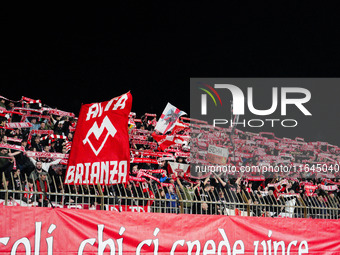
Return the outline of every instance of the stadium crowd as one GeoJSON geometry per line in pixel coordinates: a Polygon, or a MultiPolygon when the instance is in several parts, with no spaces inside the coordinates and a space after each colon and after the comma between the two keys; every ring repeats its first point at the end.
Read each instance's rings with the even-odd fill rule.
{"type": "Polygon", "coordinates": [[[91,208],[101,204],[135,205],[149,208],[155,212],[242,215],[274,217],[294,217],[339,218],[340,198],[338,172],[339,174],[340,148],[322,141],[314,142],[305,142],[303,138],[277,138],[274,133],[263,132],[259,133],[244,132],[235,128],[222,128],[214,127],[203,121],[182,117],[176,121],[171,131],[166,134],[157,133],[154,129],[157,123],[156,114],[145,113],[139,120],[134,113],[130,113],[129,128],[131,160],[130,179],[128,184],[98,186],[92,185],[64,185],[68,154],[70,150],[77,120],[74,114],[43,105],[41,101],[23,97],[18,102],[0,96],[0,172],[2,180],[0,186],[0,202],[5,200],[6,190],[10,190],[8,200],[20,200],[29,205],[48,206],[53,200],[58,204],[89,204],[91,208]],[[214,161],[207,157],[209,144],[229,150],[225,165],[233,166],[235,171],[202,171],[195,174],[193,170],[197,165],[204,166],[214,165],[214,161]],[[95,199],[98,194],[105,196],[107,200],[95,199]]]}

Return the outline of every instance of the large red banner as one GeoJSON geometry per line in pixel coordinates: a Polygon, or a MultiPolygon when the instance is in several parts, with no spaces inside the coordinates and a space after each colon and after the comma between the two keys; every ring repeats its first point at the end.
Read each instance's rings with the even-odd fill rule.
{"type": "Polygon", "coordinates": [[[128,117],[131,110],[132,102],[132,96],[129,92],[105,102],[88,104],[82,105],[80,112],[68,163],[67,171],[65,181],[66,184],[107,184],[126,183],[128,179],[130,159],[128,129],[128,117]]]}
{"type": "Polygon", "coordinates": [[[10,207],[0,206],[0,254],[79,254],[220,254],[316,254],[340,254],[340,222],[336,220],[266,218],[230,216],[219,216],[187,215],[122,212],[93,211],[70,209],[35,208],[10,207]]]}

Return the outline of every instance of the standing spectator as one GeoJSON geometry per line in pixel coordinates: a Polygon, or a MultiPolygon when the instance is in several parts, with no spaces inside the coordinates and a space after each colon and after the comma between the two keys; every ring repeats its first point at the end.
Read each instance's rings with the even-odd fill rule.
{"type": "Polygon", "coordinates": [[[28,204],[32,204],[38,201],[38,200],[37,196],[33,193],[34,189],[34,181],[32,179],[28,179],[26,182],[25,188],[25,192],[22,198],[22,202],[23,201],[28,204]]]}
{"type": "Polygon", "coordinates": [[[63,127],[64,121],[57,121],[57,122],[54,128],[54,133],[57,135],[64,135],[63,131],[63,127]]]}
{"type": "Polygon", "coordinates": [[[20,151],[19,151],[13,153],[9,153],[7,148],[0,148],[0,172],[1,176],[0,178],[2,178],[2,173],[4,172],[6,177],[9,177],[9,175],[13,168],[15,159],[14,156],[20,153],[20,151]]]}
{"type": "Polygon", "coordinates": [[[7,141],[8,137],[5,135],[4,135],[1,140],[1,143],[6,144],[8,143],[8,139],[7,141]]]}
{"type": "Polygon", "coordinates": [[[37,119],[36,118],[32,118],[30,122],[32,124],[32,128],[31,126],[30,131],[35,130],[39,130],[40,126],[40,125],[41,124],[37,123],[37,119]]]}
{"type": "Polygon", "coordinates": [[[47,207],[48,203],[48,200],[47,193],[49,190],[48,178],[47,175],[49,175],[45,172],[41,172],[39,175],[39,177],[36,181],[36,187],[38,192],[42,192],[44,194],[40,194],[39,197],[38,202],[39,200],[39,206],[47,207]]]}
{"type": "MultiPolygon", "coordinates": [[[[31,179],[35,182],[39,177],[39,176],[43,171],[44,173],[43,169],[44,169],[46,173],[48,173],[48,169],[52,162],[50,163],[44,163],[40,161],[36,161],[32,158],[30,158],[31,162],[33,159],[35,163],[35,168],[31,173],[29,177],[31,179]],[[47,171],[45,170],[48,165],[47,171]]],[[[51,176],[47,174],[47,176],[49,184],[50,183],[52,182],[51,176]]]]}
{"type": "Polygon", "coordinates": [[[73,133],[69,132],[71,133],[68,133],[67,138],[68,141],[72,142],[73,138],[73,133]]]}
{"type": "Polygon", "coordinates": [[[0,101],[0,108],[5,108],[6,110],[5,99],[1,98],[0,101]]]}
{"type": "Polygon", "coordinates": [[[184,186],[178,177],[177,180],[176,180],[181,192],[182,198],[183,200],[187,200],[189,202],[184,202],[183,205],[185,212],[183,213],[187,213],[189,214],[191,213],[191,209],[193,205],[192,201],[196,200],[195,199],[195,190],[199,185],[198,183],[194,188],[193,183],[189,183],[191,184],[185,182],[184,186]]]}
{"type": "Polygon", "coordinates": [[[13,102],[9,102],[7,108],[8,111],[12,111],[14,107],[15,106],[13,102]]]}
{"type": "Polygon", "coordinates": [[[48,127],[47,127],[45,122],[41,122],[40,125],[39,130],[48,130],[48,127]]]}
{"type": "Polygon", "coordinates": [[[54,133],[58,135],[66,135],[66,137],[69,133],[69,128],[71,124],[69,120],[69,117],[65,117],[67,118],[64,120],[59,116],[57,116],[55,120],[53,117],[53,115],[51,115],[51,119],[54,125],[54,133]]]}
{"type": "Polygon", "coordinates": [[[29,157],[29,158],[31,161],[36,167],[37,170],[38,168],[44,170],[46,172],[48,172],[51,165],[55,165],[59,164],[59,162],[63,159],[57,159],[51,162],[47,163],[35,160],[33,157],[29,157]]]}
{"type": "Polygon", "coordinates": [[[36,151],[42,151],[42,146],[40,142],[40,136],[37,135],[32,142],[32,149],[36,151]]]}
{"type": "Polygon", "coordinates": [[[153,207],[154,212],[159,212],[164,213],[165,211],[165,193],[164,189],[160,189],[156,191],[155,197],[156,199],[160,199],[162,200],[155,200],[153,207]]]}
{"type": "Polygon", "coordinates": [[[166,209],[167,213],[178,213],[178,208],[179,204],[178,201],[178,197],[176,193],[173,185],[169,185],[168,189],[167,190],[168,192],[166,194],[166,199],[172,200],[174,201],[167,201],[167,207],[166,209]]]}
{"type": "MultiPolygon", "coordinates": [[[[9,190],[13,190],[13,191],[17,190],[18,191],[22,190],[23,186],[23,185],[20,174],[20,169],[15,169],[17,170],[13,170],[9,179],[8,188],[9,190]]],[[[21,194],[13,192],[11,196],[10,194],[10,199],[19,199],[21,194]]]]}
{"type": "Polygon", "coordinates": [[[50,151],[51,147],[49,145],[45,145],[43,148],[43,152],[47,152],[48,153],[52,151],[50,151]]]}
{"type": "Polygon", "coordinates": [[[328,218],[327,206],[324,199],[321,195],[318,195],[317,198],[315,205],[318,207],[315,211],[316,211],[316,218],[318,218],[323,219],[328,218]]]}

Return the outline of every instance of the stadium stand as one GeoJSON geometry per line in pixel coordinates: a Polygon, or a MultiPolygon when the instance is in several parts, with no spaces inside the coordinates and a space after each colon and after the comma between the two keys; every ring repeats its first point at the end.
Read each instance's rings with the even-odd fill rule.
{"type": "Polygon", "coordinates": [[[163,136],[168,144],[162,144],[154,130],[157,122],[155,114],[145,113],[139,120],[134,113],[130,113],[129,129],[131,158],[130,181],[125,185],[65,185],[63,181],[65,176],[68,154],[72,146],[72,141],[78,118],[74,114],[43,105],[41,101],[23,97],[18,102],[0,96],[0,172],[1,176],[0,193],[0,204],[16,206],[46,206],[70,208],[143,212],[234,215],[268,217],[288,217],[338,219],[340,211],[339,175],[340,147],[320,141],[307,142],[302,138],[277,138],[273,132],[251,133],[232,128],[225,129],[211,126],[202,121],[182,117],[170,134],[163,136]],[[209,144],[228,149],[227,165],[233,167],[234,171],[202,172],[196,176],[189,173],[197,165],[215,165],[207,159],[207,151],[209,144]]]}

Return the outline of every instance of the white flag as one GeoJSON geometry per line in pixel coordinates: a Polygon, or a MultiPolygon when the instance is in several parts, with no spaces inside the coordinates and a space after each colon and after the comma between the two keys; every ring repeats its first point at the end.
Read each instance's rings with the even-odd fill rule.
{"type": "Polygon", "coordinates": [[[180,116],[187,114],[174,106],[169,103],[168,103],[165,108],[157,123],[155,130],[163,134],[173,129],[176,123],[180,116]]]}

